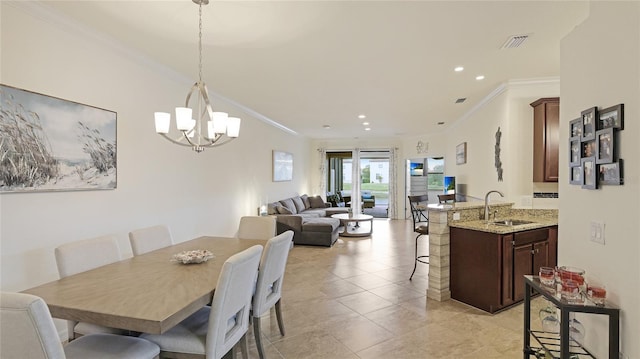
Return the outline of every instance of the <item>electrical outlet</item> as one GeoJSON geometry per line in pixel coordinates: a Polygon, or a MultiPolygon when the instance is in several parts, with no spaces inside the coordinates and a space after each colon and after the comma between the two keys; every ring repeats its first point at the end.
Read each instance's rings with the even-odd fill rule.
{"type": "Polygon", "coordinates": [[[599,243],[600,244],[605,245],[605,226],[604,222],[591,221],[590,226],[590,240],[593,242],[599,243]]]}
{"type": "Polygon", "coordinates": [[[532,207],[532,196],[522,196],[521,198],[521,202],[522,206],[528,207],[532,207]]]}

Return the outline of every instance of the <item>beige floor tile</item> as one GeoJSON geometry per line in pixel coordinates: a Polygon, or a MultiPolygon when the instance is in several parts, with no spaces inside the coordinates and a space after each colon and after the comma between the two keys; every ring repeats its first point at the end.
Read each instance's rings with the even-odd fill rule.
{"type": "Polygon", "coordinates": [[[410,288],[401,286],[397,284],[390,284],[388,285],[371,289],[369,291],[385,299],[390,301],[395,304],[412,299],[421,298],[426,302],[426,291],[421,292],[410,288]]]}
{"type": "Polygon", "coordinates": [[[331,334],[323,330],[317,330],[293,336],[288,336],[284,339],[273,344],[276,349],[286,358],[324,359],[331,358],[335,358],[356,359],[357,357],[351,350],[339,341],[331,334]]]}
{"type": "Polygon", "coordinates": [[[390,281],[383,278],[372,273],[366,273],[368,274],[360,275],[356,276],[345,279],[345,280],[362,288],[366,290],[370,290],[376,288],[385,286],[390,284],[390,281]]]}
{"type": "Polygon", "coordinates": [[[364,314],[384,308],[388,307],[393,305],[393,303],[374,294],[370,292],[362,292],[338,298],[338,301],[351,309],[356,312],[360,314],[364,314]]]}

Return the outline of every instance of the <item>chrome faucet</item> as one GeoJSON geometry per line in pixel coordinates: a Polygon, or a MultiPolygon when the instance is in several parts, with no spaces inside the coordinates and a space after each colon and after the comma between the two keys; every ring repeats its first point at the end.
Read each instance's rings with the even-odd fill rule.
{"type": "Polygon", "coordinates": [[[495,190],[490,190],[492,191],[487,192],[485,196],[484,216],[485,222],[489,222],[490,213],[489,212],[488,199],[490,194],[493,193],[497,193],[502,197],[504,197],[503,193],[499,191],[495,190]]]}

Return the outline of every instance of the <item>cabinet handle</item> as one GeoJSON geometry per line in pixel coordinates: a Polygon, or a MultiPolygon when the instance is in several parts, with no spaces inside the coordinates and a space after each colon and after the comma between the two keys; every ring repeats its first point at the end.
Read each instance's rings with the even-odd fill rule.
{"type": "Polygon", "coordinates": [[[531,254],[535,254],[536,252],[533,248],[531,251],[531,254]]]}

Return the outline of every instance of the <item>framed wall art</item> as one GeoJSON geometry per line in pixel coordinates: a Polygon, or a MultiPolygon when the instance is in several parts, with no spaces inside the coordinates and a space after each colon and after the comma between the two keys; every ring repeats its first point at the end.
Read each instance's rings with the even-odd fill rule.
{"type": "Polygon", "coordinates": [[[456,146],[456,163],[457,165],[464,164],[467,162],[467,144],[468,143],[464,142],[456,146]]]}
{"type": "Polygon", "coordinates": [[[293,154],[287,152],[273,150],[273,156],[273,182],[287,181],[291,181],[293,172],[293,154]]]}
{"type": "Polygon", "coordinates": [[[582,134],[582,120],[583,119],[580,118],[570,121],[570,137],[572,138],[576,138],[576,136],[579,140],[582,134]]]}
{"type": "Polygon", "coordinates": [[[570,171],[569,176],[570,174],[570,179],[569,183],[571,184],[582,185],[582,167],[580,166],[576,166],[574,167],[570,167],[570,171]]]}
{"type": "Polygon", "coordinates": [[[580,138],[578,137],[571,137],[569,143],[569,150],[570,148],[569,157],[569,162],[570,166],[579,166],[581,162],[580,163],[581,155],[581,145],[580,138]]]}
{"type": "Polygon", "coordinates": [[[589,158],[581,158],[582,176],[582,188],[589,189],[597,189],[597,185],[596,166],[595,160],[594,156],[589,158]]]}
{"type": "Polygon", "coordinates": [[[582,126],[582,132],[581,137],[582,141],[593,140],[595,137],[596,125],[597,107],[592,107],[592,108],[585,110],[581,112],[582,126]]]}
{"type": "Polygon", "coordinates": [[[117,184],[117,157],[116,134],[117,116],[116,112],[0,84],[1,105],[0,118],[0,193],[115,189],[117,184]]]}
{"type": "Polygon", "coordinates": [[[605,185],[621,185],[624,183],[623,174],[623,160],[619,159],[618,161],[612,163],[599,165],[599,183],[605,185]]]}
{"type": "Polygon", "coordinates": [[[624,129],[624,104],[618,104],[618,105],[603,109],[599,112],[598,129],[614,128],[620,130],[624,129]]]}
{"type": "Polygon", "coordinates": [[[613,126],[605,129],[597,131],[595,143],[596,143],[596,164],[603,164],[612,163],[615,158],[615,148],[614,133],[613,126]]]}

